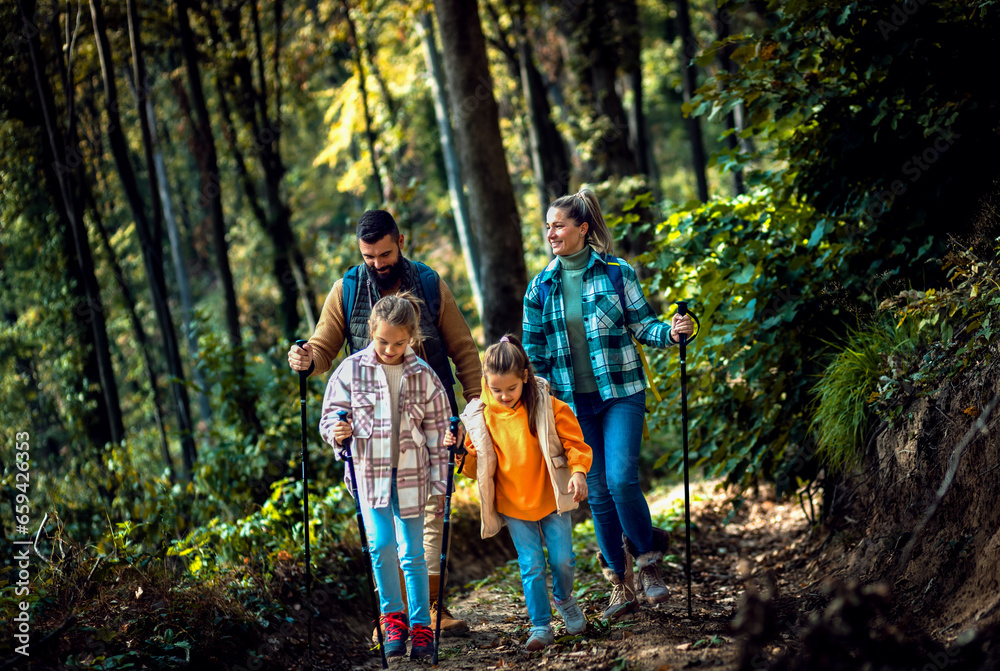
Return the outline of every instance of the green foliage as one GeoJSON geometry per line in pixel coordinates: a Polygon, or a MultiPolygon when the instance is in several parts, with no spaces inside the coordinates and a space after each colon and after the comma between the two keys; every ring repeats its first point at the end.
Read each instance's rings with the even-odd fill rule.
{"type": "Polygon", "coordinates": [[[887,364],[912,355],[917,346],[915,329],[899,327],[889,319],[884,318],[864,329],[853,329],[847,334],[845,347],[836,353],[813,389],[819,401],[811,423],[817,435],[818,455],[836,470],[849,470],[859,466],[864,455],[862,449],[870,417],[870,403],[887,364]]]}
{"type": "MultiPolygon", "coordinates": [[[[714,476],[725,475],[734,483],[747,483],[758,477],[772,478],[788,449],[806,442],[807,432],[808,377],[819,336],[839,328],[839,308],[829,302],[829,287],[860,284],[848,274],[846,259],[859,248],[843,223],[819,217],[811,208],[794,200],[776,204],[766,190],[752,197],[694,205],[675,213],[657,227],[657,238],[650,251],[632,260],[646,269],[648,294],[685,298],[701,321],[701,332],[688,351],[690,436],[692,464],[714,476]]],[[[676,429],[679,405],[679,371],[674,350],[647,352],[659,387],[667,393],[650,418],[651,426],[661,432],[676,429]]],[[[680,470],[682,453],[676,448],[659,459],[658,465],[680,470]]]]}
{"type": "Polygon", "coordinates": [[[923,270],[912,262],[927,252],[925,242],[938,254],[944,251],[944,236],[939,234],[931,244],[926,234],[959,229],[971,232],[972,203],[988,188],[996,171],[982,170],[980,157],[993,155],[998,145],[988,110],[997,104],[998,89],[974,74],[974,64],[996,52],[1000,6],[993,2],[942,2],[896,5],[847,1],[797,0],[770,4],[776,24],[762,35],[737,34],[705,53],[706,59],[721,48],[733,49],[732,58],[740,67],[736,73],[718,73],[716,80],[702,87],[689,109],[693,114],[721,115],[741,105],[748,109],[751,125],[741,135],[755,140],[758,153],[722,152],[717,162],[732,167],[748,167],[765,157],[773,167],[752,177],[771,188],[778,201],[797,197],[828,217],[878,224],[864,231],[869,249],[854,262],[856,272],[903,268],[915,277],[923,270]]]}

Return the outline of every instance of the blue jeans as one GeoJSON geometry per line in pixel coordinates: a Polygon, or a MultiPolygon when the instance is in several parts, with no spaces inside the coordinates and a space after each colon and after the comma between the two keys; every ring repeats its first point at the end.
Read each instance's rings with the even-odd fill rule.
{"type": "Polygon", "coordinates": [[[553,595],[560,604],[572,597],[575,566],[575,557],[572,546],[572,521],[569,513],[559,514],[554,512],[538,521],[530,522],[504,516],[517,552],[526,606],[533,627],[545,627],[551,625],[551,608],[546,585],[545,558],[542,547],[543,542],[548,551],[548,565],[553,577],[553,595]]]}
{"type": "Polygon", "coordinates": [[[409,623],[430,626],[429,583],[423,545],[424,516],[404,519],[399,517],[399,503],[396,482],[396,469],[392,471],[391,506],[383,508],[371,508],[362,503],[361,509],[371,555],[374,576],[379,595],[381,614],[404,612],[401,589],[397,567],[402,570],[406,586],[409,608],[409,623]]]}
{"type": "Polygon", "coordinates": [[[599,547],[605,559],[618,576],[624,577],[625,563],[622,532],[631,540],[640,555],[652,550],[652,524],[649,509],[640,487],[638,473],[638,461],[645,410],[645,391],[627,397],[602,400],[598,392],[573,394],[577,415],[586,442],[593,450],[593,462],[587,478],[589,492],[588,499],[592,513],[599,547]]]}

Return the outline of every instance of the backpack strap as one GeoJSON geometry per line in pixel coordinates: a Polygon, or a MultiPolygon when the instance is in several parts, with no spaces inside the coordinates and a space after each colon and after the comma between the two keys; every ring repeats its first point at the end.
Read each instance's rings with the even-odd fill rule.
{"type": "MultiPolygon", "coordinates": [[[[350,322],[357,294],[359,282],[359,274],[361,266],[352,266],[345,274],[343,278],[342,289],[342,294],[344,309],[344,320],[349,329],[350,322]]],[[[351,343],[349,332],[345,338],[349,353],[354,353],[351,343]]]]}
{"type": "Polygon", "coordinates": [[[434,323],[438,323],[441,307],[440,278],[437,272],[428,266],[420,262],[415,261],[411,261],[416,268],[423,292],[428,311],[431,316],[434,323]]]}
{"type": "MultiPolygon", "coordinates": [[[[605,261],[609,278],[614,286],[620,299],[623,315],[626,311],[624,280],[619,259],[611,255],[601,255],[605,261]]],[[[630,333],[630,337],[636,348],[653,395],[657,402],[662,402],[662,398],[659,393],[641,343],[630,333]]],[[[649,440],[648,426],[644,417],[643,427],[644,439],[649,440]]]]}

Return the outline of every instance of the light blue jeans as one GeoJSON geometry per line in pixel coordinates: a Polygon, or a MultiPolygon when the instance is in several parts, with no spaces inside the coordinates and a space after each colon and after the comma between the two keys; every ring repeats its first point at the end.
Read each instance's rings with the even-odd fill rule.
{"type": "Polygon", "coordinates": [[[593,450],[593,463],[587,476],[588,498],[592,513],[599,547],[605,559],[618,576],[624,576],[625,566],[622,532],[633,542],[639,555],[652,551],[652,524],[649,508],[640,487],[638,473],[638,461],[645,410],[645,391],[623,398],[615,398],[605,401],[601,399],[599,392],[573,394],[578,418],[585,441],[593,450]]]}
{"type": "Polygon", "coordinates": [[[504,515],[512,539],[516,548],[527,610],[533,627],[546,627],[551,625],[551,608],[546,585],[546,560],[543,551],[543,542],[548,552],[548,565],[553,577],[553,595],[560,604],[572,597],[575,567],[575,557],[572,545],[572,521],[569,513],[560,514],[553,512],[540,520],[533,522],[524,521],[504,515]]]}
{"type": "Polygon", "coordinates": [[[423,545],[424,516],[403,519],[399,517],[399,505],[395,468],[392,473],[391,506],[383,508],[371,508],[362,503],[361,509],[371,555],[374,576],[379,595],[381,614],[405,612],[397,567],[403,571],[408,600],[410,626],[417,624],[430,626],[429,583],[423,545]]]}

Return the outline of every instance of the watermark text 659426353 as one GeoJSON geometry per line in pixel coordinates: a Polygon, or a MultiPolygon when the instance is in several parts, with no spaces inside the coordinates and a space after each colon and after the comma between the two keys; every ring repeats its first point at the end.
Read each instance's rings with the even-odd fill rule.
{"type": "Polygon", "coordinates": [[[25,598],[30,594],[30,560],[29,556],[30,540],[29,534],[30,514],[30,435],[27,431],[15,433],[15,455],[17,471],[15,475],[15,520],[17,534],[24,537],[13,541],[15,546],[14,553],[16,568],[15,596],[20,597],[17,612],[14,618],[14,637],[17,643],[14,650],[19,654],[29,657],[30,629],[29,601],[25,598]]]}

